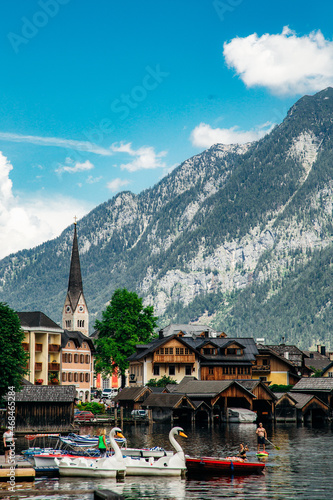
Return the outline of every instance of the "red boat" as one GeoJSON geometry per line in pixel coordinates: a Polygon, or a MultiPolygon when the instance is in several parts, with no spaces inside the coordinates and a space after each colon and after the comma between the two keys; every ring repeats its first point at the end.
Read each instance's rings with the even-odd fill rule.
{"type": "Polygon", "coordinates": [[[186,457],[187,476],[210,475],[235,475],[262,474],[266,464],[262,462],[249,462],[237,457],[217,458],[219,457],[202,457],[198,458],[186,457]]]}

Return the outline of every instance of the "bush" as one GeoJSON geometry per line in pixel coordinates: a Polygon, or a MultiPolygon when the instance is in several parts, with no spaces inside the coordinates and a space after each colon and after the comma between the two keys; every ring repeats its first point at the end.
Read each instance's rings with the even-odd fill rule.
{"type": "Polygon", "coordinates": [[[86,403],[82,403],[76,406],[81,411],[90,411],[95,414],[104,414],[105,412],[105,408],[104,404],[102,404],[95,402],[90,402],[86,403]]]}

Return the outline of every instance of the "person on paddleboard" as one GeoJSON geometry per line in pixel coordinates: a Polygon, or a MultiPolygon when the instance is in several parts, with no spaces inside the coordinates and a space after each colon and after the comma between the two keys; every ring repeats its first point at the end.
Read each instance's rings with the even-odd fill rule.
{"type": "Polygon", "coordinates": [[[267,438],[267,433],[262,423],[259,423],[259,425],[256,431],[257,437],[258,449],[257,447],[258,454],[260,450],[260,445],[264,446],[263,447],[263,451],[265,452],[265,442],[267,438]]]}

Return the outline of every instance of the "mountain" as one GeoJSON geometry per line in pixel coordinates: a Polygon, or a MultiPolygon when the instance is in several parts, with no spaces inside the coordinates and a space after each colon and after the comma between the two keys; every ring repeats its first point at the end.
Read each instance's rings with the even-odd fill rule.
{"type": "MultiPolygon", "coordinates": [[[[177,322],[201,321],[225,331],[228,336],[244,336],[263,337],[270,343],[285,341],[307,349],[317,343],[330,343],[330,332],[333,326],[332,293],[333,232],[332,217],[333,187],[333,88],[328,88],[312,96],[304,96],[289,111],[284,121],[260,141],[244,145],[217,145],[187,160],[155,186],[137,195],[124,191],[92,211],[77,224],[84,290],[92,319],[101,313],[116,288],[123,287],[134,290],[149,303],[153,304],[161,326],[170,321],[177,322]]],[[[0,261],[0,300],[19,310],[41,310],[59,322],[66,294],[73,230],[70,226],[57,238],[33,249],[19,252],[0,261]]]]}

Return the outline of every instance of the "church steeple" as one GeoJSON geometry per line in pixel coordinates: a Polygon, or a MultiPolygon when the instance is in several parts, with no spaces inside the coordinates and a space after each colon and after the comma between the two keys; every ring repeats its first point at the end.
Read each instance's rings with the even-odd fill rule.
{"type": "Polygon", "coordinates": [[[63,328],[72,331],[79,331],[88,336],[89,334],[89,317],[87,305],[84,297],[78,245],[76,220],[75,219],[73,242],[70,267],[68,286],[68,289],[64,305],[62,319],[62,324],[63,328]]]}
{"type": "Polygon", "coordinates": [[[73,310],[76,308],[81,292],[83,295],[83,289],[80,262],[78,246],[76,226],[76,221],[74,224],[74,230],[73,245],[72,249],[70,269],[68,285],[68,293],[71,303],[73,310]]]}

